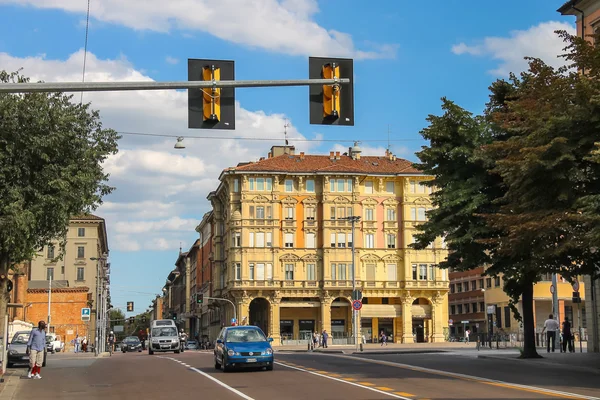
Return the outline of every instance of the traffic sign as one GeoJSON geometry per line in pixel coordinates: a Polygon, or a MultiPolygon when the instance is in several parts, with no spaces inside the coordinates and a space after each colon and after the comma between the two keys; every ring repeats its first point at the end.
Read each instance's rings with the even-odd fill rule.
{"type": "Polygon", "coordinates": [[[554,285],[550,285],[550,293],[553,294],[554,294],[555,290],[555,286],[554,285]]]}
{"type": "Polygon", "coordinates": [[[231,325],[234,326],[235,326],[237,321],[236,318],[232,318],[231,321],[231,325]]]}
{"type": "Polygon", "coordinates": [[[579,281],[576,278],[572,286],[573,287],[573,291],[578,292],[580,287],[579,281]]]}
{"type": "Polygon", "coordinates": [[[461,321],[462,324],[468,324],[469,323],[468,319],[467,321],[461,321]]]}
{"type": "Polygon", "coordinates": [[[81,311],[81,320],[84,321],[89,321],[90,319],[91,313],[91,309],[89,308],[82,308],[81,311]]]}
{"type": "Polygon", "coordinates": [[[453,325],[453,319],[449,319],[448,323],[449,325],[453,325]]]}
{"type": "Polygon", "coordinates": [[[353,309],[358,311],[359,310],[362,308],[362,302],[359,300],[354,300],[352,303],[352,305],[353,309]]]}
{"type": "Polygon", "coordinates": [[[361,300],[363,296],[361,291],[357,289],[354,289],[352,293],[352,300],[361,300]]]}

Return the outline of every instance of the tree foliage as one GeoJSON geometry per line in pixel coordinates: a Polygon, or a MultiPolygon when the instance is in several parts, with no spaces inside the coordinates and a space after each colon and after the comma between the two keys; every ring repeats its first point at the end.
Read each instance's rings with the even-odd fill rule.
{"type": "MultiPolygon", "coordinates": [[[[77,104],[72,101],[72,96],[61,93],[30,93],[26,94],[0,94],[0,274],[6,275],[11,267],[18,263],[29,259],[42,247],[50,242],[64,237],[69,220],[73,216],[95,210],[102,201],[102,197],[114,190],[107,184],[108,176],[102,168],[102,163],[108,156],[117,152],[118,133],[109,129],[103,129],[98,112],[90,109],[90,104],[77,104]]],[[[29,82],[29,79],[15,72],[0,71],[0,84],[29,82]]],[[[5,314],[7,296],[5,280],[0,285],[0,318],[5,314]]]]}
{"type": "Polygon", "coordinates": [[[438,236],[446,235],[450,256],[440,266],[464,271],[485,265],[487,275],[503,277],[505,290],[511,299],[511,306],[517,317],[521,318],[515,306],[518,301],[522,302],[526,357],[537,357],[534,340],[533,299],[533,286],[546,273],[558,273],[570,281],[580,274],[594,274],[600,262],[600,252],[595,248],[600,232],[600,159],[598,143],[600,139],[600,49],[577,37],[563,32],[557,32],[567,44],[565,58],[574,63],[568,67],[554,69],[539,59],[529,59],[529,69],[518,76],[512,74],[508,80],[498,80],[490,86],[490,100],[482,116],[474,116],[443,98],[443,116],[429,116],[430,126],[421,132],[431,143],[418,153],[421,163],[415,166],[434,177],[430,184],[439,189],[433,195],[434,209],[416,237],[415,248],[423,249],[438,236]]]}

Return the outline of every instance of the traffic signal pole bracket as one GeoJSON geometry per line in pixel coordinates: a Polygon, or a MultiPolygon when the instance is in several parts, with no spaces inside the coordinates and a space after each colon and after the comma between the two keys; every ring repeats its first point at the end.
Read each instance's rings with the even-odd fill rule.
{"type": "Polygon", "coordinates": [[[153,81],[135,82],[81,82],[29,83],[18,83],[0,84],[0,93],[24,93],[47,92],[83,92],[106,91],[163,90],[187,89],[210,88],[237,88],[270,87],[312,86],[327,85],[334,85],[351,83],[349,78],[337,78],[333,79],[309,79],[287,80],[231,80],[209,81],[177,81],[157,82],[153,81]]]}

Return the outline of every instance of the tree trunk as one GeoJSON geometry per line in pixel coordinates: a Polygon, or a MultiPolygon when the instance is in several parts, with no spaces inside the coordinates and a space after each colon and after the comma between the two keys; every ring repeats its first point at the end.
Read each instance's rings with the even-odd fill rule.
{"type": "MultiPolygon", "coordinates": [[[[0,254],[0,275],[3,275],[7,278],[3,279],[0,279],[0,336],[4,336],[5,324],[5,317],[8,311],[9,294],[7,291],[7,286],[8,276],[10,264],[10,259],[8,254],[0,254]]],[[[3,338],[5,344],[8,338],[3,338]]]]}
{"type": "Polygon", "coordinates": [[[536,349],[535,332],[535,327],[533,307],[533,283],[525,283],[523,286],[523,290],[521,298],[522,303],[524,334],[524,347],[520,358],[541,358],[536,349]]]}

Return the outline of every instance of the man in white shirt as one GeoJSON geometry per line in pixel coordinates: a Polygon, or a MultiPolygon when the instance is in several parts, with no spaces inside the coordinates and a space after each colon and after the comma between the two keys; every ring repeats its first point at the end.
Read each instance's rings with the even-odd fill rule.
{"type": "Polygon", "coordinates": [[[550,314],[548,319],[545,321],[543,330],[542,335],[547,329],[547,352],[550,352],[550,340],[552,343],[552,352],[554,352],[555,348],[556,334],[559,329],[559,325],[558,321],[554,320],[552,314],[550,314]]]}

